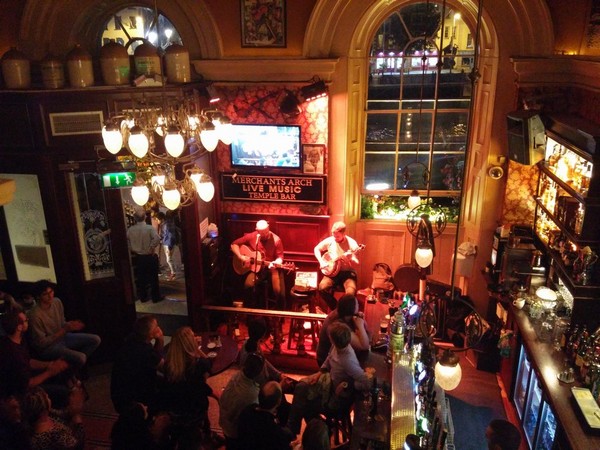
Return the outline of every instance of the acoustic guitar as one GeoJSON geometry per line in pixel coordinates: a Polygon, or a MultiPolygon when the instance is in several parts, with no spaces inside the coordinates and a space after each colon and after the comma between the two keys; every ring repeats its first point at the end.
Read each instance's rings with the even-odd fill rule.
{"type": "Polygon", "coordinates": [[[357,248],[353,250],[349,250],[342,254],[336,257],[332,257],[329,252],[323,253],[323,258],[327,264],[325,267],[321,268],[321,272],[326,276],[331,277],[335,277],[339,272],[342,265],[341,263],[341,259],[352,255],[364,249],[366,244],[360,244],[357,248]]]}
{"type": "MultiPolygon", "coordinates": [[[[273,261],[268,261],[264,259],[264,255],[259,251],[257,252],[245,245],[241,245],[239,251],[242,256],[247,256],[251,259],[248,261],[244,261],[236,256],[233,259],[233,267],[235,272],[239,275],[243,275],[251,271],[257,274],[263,267],[267,267],[273,261]]],[[[293,262],[279,263],[272,264],[275,268],[282,269],[289,272],[298,270],[293,262]]]]}

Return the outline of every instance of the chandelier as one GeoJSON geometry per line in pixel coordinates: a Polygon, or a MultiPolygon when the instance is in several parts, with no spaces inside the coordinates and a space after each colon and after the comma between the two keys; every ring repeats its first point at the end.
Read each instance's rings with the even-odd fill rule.
{"type": "Polygon", "coordinates": [[[215,188],[210,176],[197,166],[196,161],[207,153],[214,151],[220,141],[226,145],[231,144],[233,137],[232,126],[228,117],[217,109],[200,109],[198,95],[189,95],[183,98],[168,98],[164,92],[162,96],[158,99],[144,97],[139,101],[132,100],[132,108],[111,114],[101,131],[105,147],[112,154],[117,155],[125,149],[126,155],[117,157],[124,162],[132,162],[135,167],[136,177],[131,192],[134,202],[141,206],[145,205],[150,199],[171,210],[194,203],[197,194],[204,201],[208,202],[213,199],[215,188]]]}

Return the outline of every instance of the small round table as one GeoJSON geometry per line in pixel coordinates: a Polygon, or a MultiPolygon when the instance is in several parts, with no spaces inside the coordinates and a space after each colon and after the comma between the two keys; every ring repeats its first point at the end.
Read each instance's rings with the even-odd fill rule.
{"type": "Polygon", "coordinates": [[[219,373],[223,371],[233,364],[237,359],[239,351],[238,343],[231,336],[210,332],[204,332],[200,334],[202,338],[202,345],[201,350],[208,355],[211,361],[211,376],[219,373]],[[220,340],[221,347],[217,346],[220,340]],[[215,353],[214,357],[210,357],[215,353]]]}

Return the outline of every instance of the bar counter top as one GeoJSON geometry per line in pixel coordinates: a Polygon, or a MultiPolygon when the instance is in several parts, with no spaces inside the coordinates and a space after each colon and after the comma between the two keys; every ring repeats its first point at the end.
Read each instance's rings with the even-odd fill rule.
{"type": "Polygon", "coordinates": [[[540,342],[533,325],[526,312],[510,306],[513,315],[518,326],[522,340],[533,367],[537,374],[543,390],[547,396],[547,400],[563,430],[565,439],[572,450],[583,450],[600,449],[600,434],[596,431],[589,429],[582,416],[571,392],[571,387],[582,385],[578,380],[570,384],[563,383],[557,379],[557,374],[564,369],[565,354],[561,351],[556,351],[551,343],[540,342]]]}

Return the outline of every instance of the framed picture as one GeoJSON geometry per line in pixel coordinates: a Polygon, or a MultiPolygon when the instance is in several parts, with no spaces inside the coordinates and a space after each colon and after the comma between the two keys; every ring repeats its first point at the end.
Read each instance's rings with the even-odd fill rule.
{"type": "Polygon", "coordinates": [[[303,144],[303,172],[313,174],[324,174],[324,167],[325,163],[326,149],[325,145],[321,144],[303,144]]]}
{"type": "Polygon", "coordinates": [[[241,47],[286,47],[286,8],[285,0],[240,0],[241,12],[241,47]]]}

